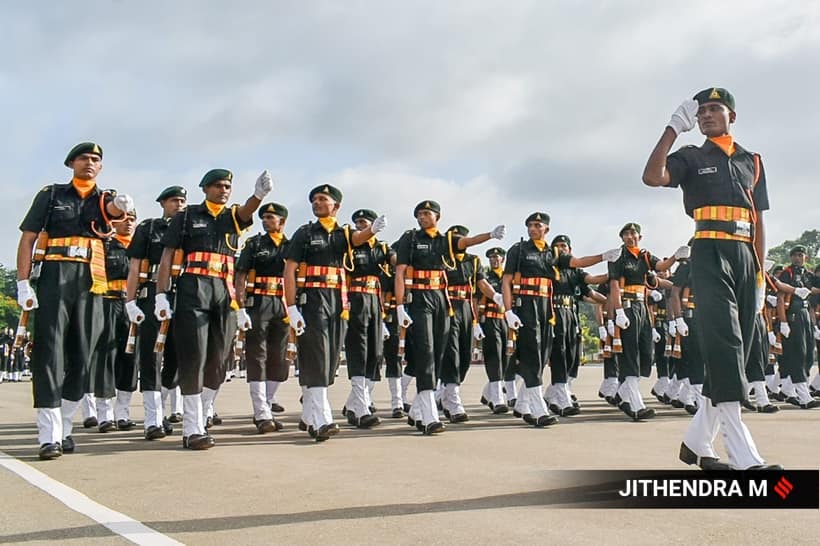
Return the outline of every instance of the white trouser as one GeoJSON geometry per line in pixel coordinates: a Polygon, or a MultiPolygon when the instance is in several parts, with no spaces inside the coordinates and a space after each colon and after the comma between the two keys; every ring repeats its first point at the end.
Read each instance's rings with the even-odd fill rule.
{"type": "Polygon", "coordinates": [[[444,385],[442,400],[442,406],[452,415],[463,414],[465,412],[460,395],[460,385],[453,383],[444,385]]]}
{"type": "Polygon", "coordinates": [[[154,426],[158,427],[162,426],[163,414],[163,408],[161,392],[157,391],[142,391],[145,418],[144,416],[144,428],[146,431],[149,427],[154,426]]]}
{"type": "Polygon", "coordinates": [[[129,407],[133,393],[129,391],[125,391],[117,390],[116,399],[114,410],[114,417],[117,421],[122,420],[126,421],[130,420],[130,411],[129,407]]]}
{"type": "Polygon", "coordinates": [[[482,393],[485,399],[494,406],[506,405],[506,401],[503,392],[503,385],[502,381],[486,382],[482,393]]]}
{"type": "Polygon", "coordinates": [[[202,406],[203,412],[203,422],[206,422],[208,417],[213,417],[214,413],[214,401],[217,395],[218,390],[211,389],[207,387],[203,387],[201,395],[202,406]]]}
{"type": "Polygon", "coordinates": [[[724,402],[718,404],[720,428],[723,436],[724,443],[728,456],[730,465],[735,469],[741,470],[764,463],[747,428],[741,419],[741,406],[739,402],[724,402]]]}
{"type": "Polygon", "coordinates": [[[95,399],[97,420],[100,424],[107,421],[114,421],[114,398],[104,398],[96,397],[95,399]]]}
{"type": "Polygon", "coordinates": [[[527,400],[529,407],[529,413],[535,418],[537,418],[549,414],[546,403],[544,400],[542,387],[540,384],[539,386],[527,387],[523,390],[522,394],[527,400]]]}
{"type": "Polygon", "coordinates": [[[632,411],[635,412],[645,408],[645,405],[639,390],[639,378],[636,376],[626,376],[624,381],[620,386],[617,391],[623,401],[629,403],[632,411]]]}
{"type": "Polygon", "coordinates": [[[83,420],[93,417],[96,417],[96,407],[95,398],[92,393],[86,393],[81,400],[83,420]]]}
{"type": "Polygon", "coordinates": [[[401,383],[401,378],[387,377],[387,381],[391,397],[391,409],[403,409],[403,401],[401,383]]]}
{"type": "Polygon", "coordinates": [[[605,396],[603,397],[612,397],[617,393],[619,385],[617,377],[611,377],[607,378],[604,378],[599,388],[599,392],[605,396]]]}
{"type": "Polygon", "coordinates": [[[261,381],[252,381],[248,383],[250,399],[252,404],[253,413],[255,421],[271,420],[272,416],[269,403],[267,401],[267,392],[265,382],[261,381]]]}
{"type": "Polygon", "coordinates": [[[755,405],[759,407],[764,407],[770,404],[764,381],[756,381],[751,383],[751,387],[755,390],[755,405]]]}
{"type": "Polygon", "coordinates": [[[195,434],[201,435],[205,434],[205,422],[203,410],[203,402],[200,393],[193,395],[183,395],[183,436],[188,437],[195,434]]]}
{"type": "Polygon", "coordinates": [[[418,412],[421,422],[425,426],[435,422],[440,421],[435,399],[435,394],[433,390],[425,390],[418,393],[414,404],[417,402],[418,412]]]}
{"type": "Polygon", "coordinates": [[[367,382],[366,378],[362,376],[355,376],[351,378],[351,390],[349,395],[345,404],[348,412],[353,412],[355,419],[370,414],[367,391],[368,391],[367,382]]]}
{"type": "Polygon", "coordinates": [[[277,401],[276,394],[282,382],[276,381],[265,381],[266,389],[266,402],[268,406],[272,405],[274,403],[278,403],[277,401]]]}
{"type": "Polygon", "coordinates": [[[63,423],[62,419],[61,408],[37,408],[37,417],[38,441],[40,445],[52,443],[58,443],[62,441],[63,437],[63,423]]]}
{"type": "Polygon", "coordinates": [[[70,401],[62,398],[61,405],[62,428],[63,438],[71,436],[73,427],[73,421],[74,415],[80,405],[80,401],[70,401]]]}

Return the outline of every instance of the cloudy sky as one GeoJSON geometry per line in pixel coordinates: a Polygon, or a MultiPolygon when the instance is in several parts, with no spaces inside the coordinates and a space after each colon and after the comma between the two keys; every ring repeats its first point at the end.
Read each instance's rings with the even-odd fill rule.
{"type": "MultiPolygon", "coordinates": [[[[134,195],[141,218],[158,214],[155,197],[166,185],[183,184],[199,200],[198,181],[206,170],[220,166],[235,171],[234,200],[245,200],[262,168],[275,174],[274,198],[290,207],[289,232],[310,218],[306,194],[316,183],[333,182],[346,193],[340,219],[361,206],[389,215],[388,240],[414,225],[411,208],[423,198],[441,202],[444,226],[462,222],[478,233],[504,222],[508,227],[507,247],[524,235],[523,218],[536,209],[552,214],[552,232],[570,234],[577,254],[595,253],[618,244],[617,229],[628,220],[644,224],[644,245],[657,254],[668,255],[691,235],[692,225],[682,210],[680,190],[646,188],[639,180],[645,160],[677,105],[704,87],[725,86],[736,95],[738,115],[734,135],[745,147],[762,153],[767,170],[772,208],[767,220],[771,245],[818,227],[820,155],[817,151],[820,43],[820,11],[814,2],[452,1],[269,2],[265,1],[88,1],[80,2],[5,2],[0,27],[5,38],[0,63],[0,96],[6,128],[0,137],[6,199],[0,201],[0,228],[8,235],[0,247],[0,262],[13,267],[19,223],[36,191],[45,184],[71,178],[62,161],[69,147],[83,140],[97,140],[106,150],[99,184],[134,195]]],[[[701,143],[701,135],[689,133],[679,143],[701,143]]]]}

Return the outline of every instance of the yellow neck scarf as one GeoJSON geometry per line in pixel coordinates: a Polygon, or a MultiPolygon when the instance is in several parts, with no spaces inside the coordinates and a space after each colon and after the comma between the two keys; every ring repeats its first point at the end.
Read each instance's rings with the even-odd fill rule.
{"type": "Polygon", "coordinates": [[[455,255],[457,260],[459,261],[463,261],[466,254],[467,253],[456,253],[455,255]]]}
{"type": "Polygon", "coordinates": [[[542,252],[545,250],[547,244],[545,240],[532,240],[537,249],[542,252]]]}
{"type": "Polygon", "coordinates": [[[283,240],[284,236],[284,234],[280,232],[269,232],[268,234],[276,246],[280,246],[283,240]]]}
{"type": "Polygon", "coordinates": [[[731,157],[735,151],[735,147],[732,134],[728,134],[717,137],[712,137],[708,139],[715,144],[729,156],[731,157]]]}
{"type": "Polygon", "coordinates": [[[424,230],[427,235],[432,238],[434,238],[438,236],[439,235],[439,231],[437,227],[432,227],[434,228],[427,228],[424,230]]]}
{"type": "Polygon", "coordinates": [[[503,276],[503,270],[502,268],[499,268],[491,270],[500,278],[503,276]]]}
{"type": "Polygon", "coordinates": [[[332,216],[317,219],[324,229],[329,233],[335,229],[337,225],[337,221],[336,217],[332,216]]]}
{"type": "Polygon", "coordinates": [[[224,210],[225,206],[224,204],[219,204],[210,202],[206,200],[205,204],[210,214],[215,218],[224,210]]]}
{"type": "Polygon", "coordinates": [[[72,184],[79,195],[84,199],[90,195],[93,191],[96,186],[96,179],[84,180],[76,178],[72,178],[72,184]]]}

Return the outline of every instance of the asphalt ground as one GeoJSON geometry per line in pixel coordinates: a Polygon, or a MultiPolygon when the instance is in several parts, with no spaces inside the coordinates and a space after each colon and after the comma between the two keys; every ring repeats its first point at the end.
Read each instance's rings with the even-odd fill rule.
{"type": "MultiPolygon", "coordinates": [[[[188,544],[427,544],[685,544],[702,543],[739,544],[773,542],[816,545],[820,531],[820,513],[813,510],[621,510],[565,509],[553,469],[687,469],[676,457],[689,417],[684,411],[662,405],[649,396],[652,380],[641,381],[647,405],[658,410],[657,419],[635,423],[597,397],[602,368],[587,365],[574,385],[583,412],[546,429],[533,429],[511,415],[493,415],[478,402],[485,378],[482,366],[474,366],[461,390],[471,420],[467,423],[449,426],[444,434],[425,438],[402,419],[389,418],[389,393],[385,381],[376,386],[375,400],[383,424],[372,430],[358,430],[346,424],[338,414],[350,388],[343,369],[329,396],[342,431],[328,442],[317,444],[297,428],[300,412],[298,383],[293,377],[281,387],[279,399],[287,411],[277,416],[286,426],[280,433],[258,435],[252,423],[246,383],[238,378],[224,385],[215,403],[224,423],[211,429],[218,445],[207,452],[182,450],[179,425],[173,436],[154,442],[143,441],[141,427],[127,432],[100,433],[75,426],[76,452],[52,461],[38,461],[30,382],[0,384],[0,449],[12,463],[21,462],[102,505],[154,530],[158,540],[165,537],[188,544]]],[[[0,465],[0,543],[47,544],[104,544],[129,543],[123,537],[72,509],[6,467],[0,465]]],[[[764,458],[790,469],[817,469],[820,465],[820,409],[804,410],[784,405],[777,415],[743,413],[764,458]]],[[[131,404],[132,419],[142,420],[141,396],[136,393],[131,404]]]]}

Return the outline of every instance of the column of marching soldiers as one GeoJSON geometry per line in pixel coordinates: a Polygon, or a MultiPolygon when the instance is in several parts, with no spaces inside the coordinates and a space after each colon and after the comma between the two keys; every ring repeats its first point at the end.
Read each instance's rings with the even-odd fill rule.
{"type": "MultiPolygon", "coordinates": [[[[546,212],[534,212],[523,220],[529,236],[506,249],[496,245],[485,252],[487,267],[468,248],[506,235],[504,225],[473,236],[463,224],[440,230],[441,207],[435,200],[420,201],[412,211],[418,225],[391,244],[377,239],[387,219],[368,208],[354,211],[349,225],[337,221],[343,192],[328,183],[314,188],[308,196],[315,219],[286,236],[287,207],[265,199],[274,185],[266,170],[256,181],[253,194],[242,205],[229,205],[234,175],[223,168],[207,172],[199,183],[206,200],[188,205],[188,191],[179,185],[164,189],[156,199],[162,215],[139,222],[130,196],[96,186],[103,150],[94,142],[74,146],[65,162],[75,175],[70,183],[49,185],[39,192],[21,226],[18,293],[23,312],[15,338],[7,331],[0,340],[4,378],[19,380],[24,347],[30,351],[41,458],[48,459],[76,450],[71,428],[77,408],[83,406],[84,426],[104,432],[135,428],[128,409],[138,387],[143,397],[145,440],[160,440],[182,423],[184,448],[208,449],[216,443],[209,429],[221,423],[213,408],[219,389],[236,360],[243,360],[255,427],[262,434],[284,429],[274,415],[285,411],[276,394],[295,362],[302,391],[300,428],[320,443],[340,432],[327,398],[344,350],[351,391],[341,412],[349,425],[366,430],[379,424],[372,392],[384,373],[390,394],[390,418],[403,419],[426,436],[446,430],[439,412],[452,424],[470,420],[460,393],[476,349],[481,351],[487,377],[480,401],[494,414],[510,413],[537,429],[582,412],[571,386],[580,369],[582,342],[579,302],[593,303],[604,364],[599,396],[637,422],[656,415],[644,402],[638,383],[656,368],[657,379],[651,391],[661,402],[694,414],[703,402],[704,365],[693,322],[697,298],[690,281],[689,243],[662,260],[641,246],[641,225],[630,221],[620,231],[621,247],[598,254],[576,257],[569,235],[548,236],[551,220],[546,212]],[[240,245],[240,236],[249,229],[256,213],[263,229],[240,245]],[[608,261],[606,274],[592,276],[582,268],[608,261]],[[15,347],[17,368],[5,368],[15,347]],[[27,328],[30,312],[35,318],[31,342],[27,328]],[[542,382],[546,367],[550,372],[546,390],[542,382]],[[415,379],[415,396],[407,391],[415,379]]],[[[745,369],[750,393],[744,405],[749,411],[775,413],[773,399],[808,409],[820,405],[820,376],[808,382],[819,332],[820,278],[806,269],[806,249],[799,245],[791,250],[791,264],[767,273],[767,306],[758,314],[753,347],[745,369]]]]}

